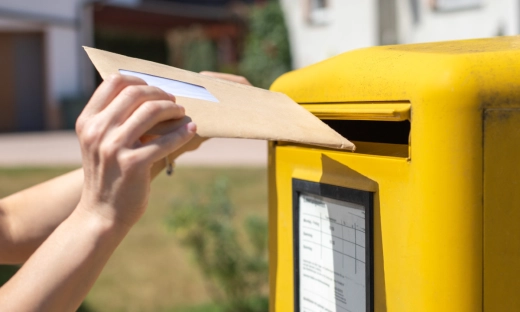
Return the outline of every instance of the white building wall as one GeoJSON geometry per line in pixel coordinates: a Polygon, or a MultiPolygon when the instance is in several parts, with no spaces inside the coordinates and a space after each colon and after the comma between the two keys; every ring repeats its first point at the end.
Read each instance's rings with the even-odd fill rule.
{"type": "Polygon", "coordinates": [[[41,15],[45,15],[58,17],[65,18],[74,18],[76,5],[78,3],[83,1],[81,0],[51,0],[53,1],[45,0],[2,0],[0,3],[0,9],[9,9],[14,11],[30,13],[41,15]]]}
{"type": "Polygon", "coordinates": [[[298,68],[309,65],[353,49],[376,45],[378,40],[377,0],[329,0],[327,9],[320,23],[311,23],[308,19],[308,0],[280,0],[288,28],[293,60],[293,67],[298,68]]]}
{"type": "Polygon", "coordinates": [[[378,12],[381,1],[395,1],[397,12],[395,29],[389,30],[396,33],[397,43],[412,43],[451,40],[490,37],[500,35],[511,35],[518,34],[519,28],[520,0],[365,0],[361,1],[349,0],[328,0],[328,6],[326,22],[321,25],[314,25],[307,20],[306,7],[315,0],[280,0],[285,16],[289,32],[294,68],[300,68],[320,61],[349,50],[371,46],[379,44],[380,33],[379,26],[380,17],[378,12]],[[433,3],[448,2],[457,3],[476,3],[481,5],[451,11],[434,10],[433,3]],[[414,1],[417,6],[418,15],[414,16],[413,8],[414,1]]]}
{"type": "Polygon", "coordinates": [[[409,0],[398,0],[398,39],[399,43],[413,43],[465,39],[489,37],[500,35],[514,35],[518,33],[519,15],[518,0],[490,0],[470,1],[481,4],[475,7],[468,6],[467,8],[454,11],[447,11],[437,10],[431,5],[432,1],[418,1],[418,13],[417,20],[414,22],[413,12],[409,0]]]}
{"type": "Polygon", "coordinates": [[[52,95],[51,102],[54,104],[58,103],[60,99],[66,96],[76,95],[82,91],[80,81],[81,74],[80,70],[79,55],[80,44],[77,30],[73,28],[55,26],[51,26],[46,29],[45,43],[46,49],[47,82],[52,95]]]}

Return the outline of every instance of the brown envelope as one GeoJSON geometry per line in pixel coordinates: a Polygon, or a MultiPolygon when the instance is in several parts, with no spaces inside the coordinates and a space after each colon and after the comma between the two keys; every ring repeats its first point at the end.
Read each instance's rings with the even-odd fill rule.
{"type": "Polygon", "coordinates": [[[122,70],[132,71],[175,80],[203,87],[216,98],[217,102],[175,95],[179,104],[185,107],[186,113],[197,125],[197,134],[206,138],[216,137],[227,138],[243,138],[293,142],[347,150],[354,150],[354,145],[284,94],[206,76],[196,73],[160,64],[91,48],[85,47],[86,52],[102,77],[105,78],[122,70]]]}

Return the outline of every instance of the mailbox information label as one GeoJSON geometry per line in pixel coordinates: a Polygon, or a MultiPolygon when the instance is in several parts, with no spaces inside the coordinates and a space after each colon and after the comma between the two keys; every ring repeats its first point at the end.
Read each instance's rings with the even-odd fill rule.
{"type": "Polygon", "coordinates": [[[365,207],[360,205],[319,196],[302,193],[299,197],[299,250],[300,312],[366,312],[366,303],[365,218],[365,207]]]}

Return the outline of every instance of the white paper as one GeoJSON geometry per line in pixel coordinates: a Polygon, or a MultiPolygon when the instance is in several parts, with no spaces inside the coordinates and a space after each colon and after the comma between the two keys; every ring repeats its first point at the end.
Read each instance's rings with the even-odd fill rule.
{"type": "Polygon", "coordinates": [[[325,312],[366,312],[365,245],[365,212],[363,207],[359,205],[309,194],[301,194],[299,200],[300,213],[299,220],[299,249],[300,311],[325,312]]]}
{"type": "Polygon", "coordinates": [[[168,93],[172,94],[175,96],[185,97],[199,99],[219,103],[218,99],[205,88],[201,86],[188,83],[176,80],[165,78],[137,72],[120,69],[119,72],[123,75],[128,75],[137,77],[143,79],[148,85],[157,87],[168,93]]]}

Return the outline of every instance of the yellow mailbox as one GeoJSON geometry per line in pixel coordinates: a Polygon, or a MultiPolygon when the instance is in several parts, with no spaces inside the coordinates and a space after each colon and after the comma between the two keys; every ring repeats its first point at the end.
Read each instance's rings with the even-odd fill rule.
{"type": "Polygon", "coordinates": [[[306,68],[283,75],[270,87],[274,91],[283,92],[356,144],[356,152],[347,152],[279,142],[271,143],[269,154],[270,287],[271,311],[431,312],[520,311],[520,36],[488,39],[377,47],[352,51],[306,68]]]}

